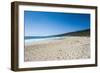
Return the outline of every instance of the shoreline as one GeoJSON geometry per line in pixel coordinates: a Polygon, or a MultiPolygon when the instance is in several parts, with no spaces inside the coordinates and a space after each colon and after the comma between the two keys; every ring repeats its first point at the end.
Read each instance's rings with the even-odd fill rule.
{"type": "Polygon", "coordinates": [[[34,42],[30,44],[25,44],[25,54],[24,61],[43,61],[58,60],[64,60],[79,59],[86,59],[90,58],[90,37],[78,37],[80,36],[76,37],[72,36],[73,37],[65,37],[61,39],[46,40],[34,42]]]}

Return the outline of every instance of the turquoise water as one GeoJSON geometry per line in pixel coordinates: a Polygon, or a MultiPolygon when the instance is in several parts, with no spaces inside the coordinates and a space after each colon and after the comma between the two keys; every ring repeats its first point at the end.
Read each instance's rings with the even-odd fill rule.
{"type": "Polygon", "coordinates": [[[41,41],[52,40],[56,40],[60,39],[58,40],[65,38],[63,37],[54,37],[50,38],[38,38],[40,39],[37,38],[25,39],[25,43],[31,43],[41,41]]]}

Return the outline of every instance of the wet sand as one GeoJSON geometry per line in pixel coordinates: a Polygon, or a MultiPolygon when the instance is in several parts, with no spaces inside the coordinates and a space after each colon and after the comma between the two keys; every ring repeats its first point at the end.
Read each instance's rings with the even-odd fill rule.
{"type": "Polygon", "coordinates": [[[76,36],[73,36],[69,37],[65,37],[60,39],[50,40],[41,41],[30,43],[32,44],[25,44],[25,51],[24,56],[25,54],[24,61],[44,61],[59,60],[64,60],[79,59],[86,59],[90,58],[90,37],[84,37],[86,36],[82,37],[76,36]]]}

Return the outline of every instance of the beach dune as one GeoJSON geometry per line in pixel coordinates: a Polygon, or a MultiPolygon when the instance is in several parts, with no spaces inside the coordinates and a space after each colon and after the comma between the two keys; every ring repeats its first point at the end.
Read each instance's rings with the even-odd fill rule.
{"type": "Polygon", "coordinates": [[[24,61],[44,61],[59,60],[65,60],[80,59],[86,59],[90,58],[90,37],[84,36],[66,36],[63,38],[55,39],[51,40],[47,40],[34,42],[30,44],[25,44],[25,50],[24,57],[24,61]]]}

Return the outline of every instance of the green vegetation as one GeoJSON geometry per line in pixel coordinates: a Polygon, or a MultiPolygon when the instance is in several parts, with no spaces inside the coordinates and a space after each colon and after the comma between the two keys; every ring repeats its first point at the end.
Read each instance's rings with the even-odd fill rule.
{"type": "Polygon", "coordinates": [[[88,30],[83,30],[74,32],[66,33],[68,34],[64,34],[62,35],[73,36],[90,36],[90,29],[86,29],[88,30]]]}

